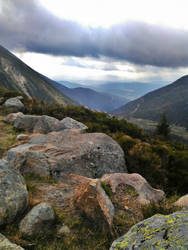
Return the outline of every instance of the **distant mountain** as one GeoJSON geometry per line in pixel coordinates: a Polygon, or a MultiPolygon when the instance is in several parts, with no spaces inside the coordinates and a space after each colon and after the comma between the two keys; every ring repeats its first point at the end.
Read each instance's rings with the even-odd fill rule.
{"type": "Polygon", "coordinates": [[[98,110],[107,112],[117,108],[128,102],[127,98],[119,97],[113,95],[102,93],[97,92],[89,88],[85,88],[81,87],[71,89],[64,86],[63,85],[56,82],[52,82],[53,86],[60,90],[60,91],[68,96],[72,99],[78,102],[82,105],[87,106],[92,109],[94,110],[98,110]]]}
{"type": "Polygon", "coordinates": [[[82,87],[85,88],[83,87],[89,88],[89,86],[84,86],[84,85],[73,82],[65,81],[56,81],[58,82],[66,87],[71,88],[77,88],[82,87]]]}
{"type": "Polygon", "coordinates": [[[129,100],[133,100],[138,98],[151,91],[159,88],[164,86],[165,85],[160,83],[158,84],[151,83],[133,82],[113,82],[109,83],[93,86],[91,88],[101,92],[103,92],[116,95],[122,97],[123,97],[129,100]]]}
{"type": "Polygon", "coordinates": [[[141,118],[156,121],[158,120],[160,115],[165,112],[170,122],[176,124],[183,126],[188,127],[188,75],[182,77],[173,83],[167,86],[161,88],[157,90],[151,92],[136,100],[130,102],[116,110],[113,113],[119,116],[129,118],[133,117],[136,118],[141,118]]]}
{"type": "Polygon", "coordinates": [[[7,50],[0,45],[0,85],[10,90],[15,90],[28,96],[28,97],[37,98],[44,101],[51,103],[57,103],[67,105],[72,105],[77,103],[73,101],[68,97],[64,94],[60,92],[50,84],[51,80],[35,71],[28,66],[15,56],[7,50]]]}

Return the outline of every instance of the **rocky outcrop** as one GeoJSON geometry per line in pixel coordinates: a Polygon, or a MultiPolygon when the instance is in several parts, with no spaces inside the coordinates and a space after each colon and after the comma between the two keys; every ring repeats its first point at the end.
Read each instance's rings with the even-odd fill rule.
{"type": "Polygon", "coordinates": [[[56,179],[61,180],[65,179],[69,174],[73,173],[93,178],[100,177],[106,173],[123,172],[127,172],[124,159],[124,153],[120,146],[110,137],[101,133],[89,133],[83,134],[78,130],[64,130],[59,132],[53,132],[46,135],[39,136],[31,140],[27,143],[11,149],[8,152],[7,159],[12,166],[20,170],[21,173],[33,173],[38,174],[41,176],[47,176],[49,175],[56,179]]]}
{"type": "Polygon", "coordinates": [[[11,109],[15,111],[22,111],[24,108],[24,104],[20,101],[20,97],[15,97],[7,99],[3,105],[5,108],[11,109]]]}
{"type": "Polygon", "coordinates": [[[174,204],[175,206],[184,207],[188,207],[188,194],[186,195],[185,195],[179,198],[174,204]]]}
{"type": "Polygon", "coordinates": [[[102,178],[98,179],[93,179],[84,177],[77,175],[70,175],[70,178],[77,184],[73,198],[74,204],[91,219],[97,223],[98,221],[101,225],[105,220],[111,231],[113,227],[113,219],[123,215],[132,218],[136,221],[143,219],[142,214],[142,205],[147,204],[153,201],[157,202],[164,198],[164,192],[160,190],[153,189],[147,182],[143,177],[138,174],[133,174],[115,173],[113,174],[105,174],[102,178]]]}
{"type": "Polygon", "coordinates": [[[88,128],[84,124],[77,121],[71,118],[67,117],[60,121],[56,118],[45,115],[40,116],[32,115],[24,115],[23,113],[19,112],[17,113],[12,113],[8,115],[7,116],[5,120],[7,122],[13,124],[15,128],[29,132],[36,133],[48,133],[54,131],[60,131],[66,129],[76,129],[82,131],[86,130],[88,128]]]}
{"type": "Polygon", "coordinates": [[[114,241],[110,249],[111,250],[118,250],[141,249],[188,249],[188,210],[176,212],[170,215],[165,216],[163,215],[156,215],[137,224],[130,229],[125,235],[114,241]]]}
{"type": "Polygon", "coordinates": [[[81,131],[83,131],[87,129],[88,127],[86,126],[82,123],[75,120],[69,117],[64,118],[62,121],[61,119],[61,124],[63,125],[65,129],[77,129],[81,131]]]}
{"type": "Polygon", "coordinates": [[[71,178],[75,180],[77,184],[77,187],[74,194],[73,199],[75,206],[81,210],[87,217],[91,219],[97,223],[99,222],[102,225],[105,220],[111,231],[114,214],[114,207],[110,199],[102,187],[101,181],[98,179],[92,179],[76,175],[72,175],[71,178]]]}
{"type": "Polygon", "coordinates": [[[20,232],[24,234],[25,235],[31,236],[44,234],[44,233],[48,231],[54,222],[55,218],[55,214],[53,209],[49,204],[45,203],[40,203],[31,210],[24,218],[20,223],[19,228],[20,232]]]}
{"type": "Polygon", "coordinates": [[[152,201],[157,202],[163,200],[165,195],[162,190],[155,189],[150,186],[150,185],[141,175],[137,174],[116,173],[114,174],[105,174],[101,179],[101,181],[107,185],[109,185],[113,193],[116,194],[118,186],[122,185],[126,186],[126,185],[130,186],[135,189],[135,190],[138,194],[138,201],[143,205],[151,202],[152,201]]]}
{"type": "Polygon", "coordinates": [[[36,132],[43,133],[48,133],[54,131],[59,131],[64,129],[64,126],[62,125],[58,119],[49,116],[43,115],[44,116],[26,115],[18,115],[15,120],[14,123],[14,127],[18,129],[22,129],[28,132],[38,133],[36,132]]]}
{"type": "Polygon", "coordinates": [[[9,165],[6,161],[2,160],[0,160],[0,225],[2,225],[13,222],[16,217],[24,211],[27,206],[28,198],[28,193],[27,191],[25,182],[23,178],[18,171],[17,171],[9,165]]]}
{"type": "Polygon", "coordinates": [[[24,250],[23,248],[9,241],[4,235],[0,234],[0,250],[24,250]]]}

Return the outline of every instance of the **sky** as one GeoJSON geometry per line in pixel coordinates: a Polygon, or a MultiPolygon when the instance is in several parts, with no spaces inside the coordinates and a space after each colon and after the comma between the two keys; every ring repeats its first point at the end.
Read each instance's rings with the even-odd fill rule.
{"type": "Polygon", "coordinates": [[[92,0],[0,0],[0,44],[8,49],[31,67],[41,73],[55,80],[66,80],[85,84],[105,82],[130,82],[169,83],[188,73],[188,19],[187,14],[188,4],[188,0],[92,0]]]}

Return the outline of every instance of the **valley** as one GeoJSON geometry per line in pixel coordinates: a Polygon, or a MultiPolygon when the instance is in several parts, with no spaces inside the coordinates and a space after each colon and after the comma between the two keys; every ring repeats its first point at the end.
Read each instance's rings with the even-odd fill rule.
{"type": "MultiPolygon", "coordinates": [[[[69,88],[58,83],[33,70],[5,49],[0,46],[0,152],[1,156],[0,165],[1,174],[0,179],[1,204],[0,223],[1,230],[0,239],[0,249],[31,249],[35,250],[46,249],[70,249],[79,250],[100,249],[105,250],[126,249],[137,242],[140,248],[151,248],[151,241],[146,237],[152,237],[152,245],[159,249],[163,246],[187,247],[187,207],[188,153],[186,124],[187,76],[182,77],[174,83],[150,92],[139,98],[130,102],[126,99],[134,97],[140,92],[137,85],[132,84],[132,97],[129,90],[124,98],[120,97],[117,92],[105,93],[82,87],[69,88]],[[159,117],[164,111],[168,117],[170,125],[171,133],[167,136],[155,133],[159,117]],[[178,227],[177,239],[172,236],[178,227]],[[151,234],[147,232],[148,222],[151,234]],[[138,225],[143,225],[141,230],[138,225]],[[145,240],[140,240],[140,235],[145,240]]],[[[121,91],[123,96],[128,85],[121,91]]]]}

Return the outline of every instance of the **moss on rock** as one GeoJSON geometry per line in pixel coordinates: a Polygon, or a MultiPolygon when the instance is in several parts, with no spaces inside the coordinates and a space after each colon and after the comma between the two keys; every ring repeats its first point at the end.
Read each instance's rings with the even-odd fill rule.
{"type": "Polygon", "coordinates": [[[183,211],[179,211],[167,216],[162,215],[158,214],[152,217],[137,224],[130,229],[129,232],[112,243],[110,250],[114,250],[139,249],[188,249],[188,209],[183,211]]]}

